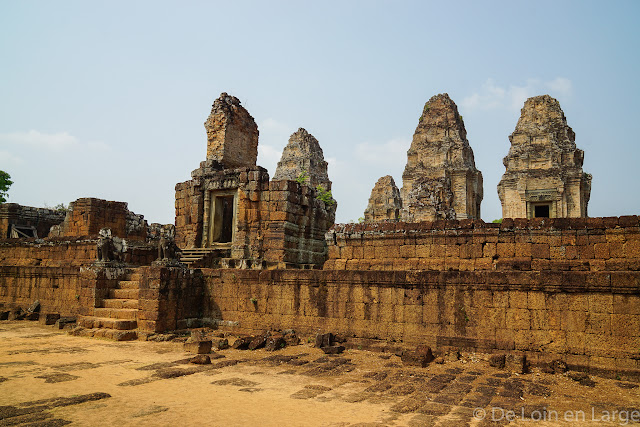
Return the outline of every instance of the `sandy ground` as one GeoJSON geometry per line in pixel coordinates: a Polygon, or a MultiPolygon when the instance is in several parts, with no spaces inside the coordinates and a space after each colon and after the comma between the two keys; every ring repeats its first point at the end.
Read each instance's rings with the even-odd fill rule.
{"type": "Polygon", "coordinates": [[[631,425],[634,418],[640,422],[640,388],[635,384],[595,377],[593,386],[581,385],[567,376],[536,373],[518,375],[492,368],[484,361],[460,361],[430,365],[426,368],[403,367],[397,356],[349,349],[339,356],[326,356],[320,350],[307,345],[288,347],[277,352],[222,350],[210,365],[192,365],[185,359],[194,356],[183,352],[181,343],[169,342],[115,342],[92,338],[76,337],[33,322],[0,322],[0,425],[56,426],[63,425],[92,426],[277,426],[412,426],[559,425],[631,425]]]}

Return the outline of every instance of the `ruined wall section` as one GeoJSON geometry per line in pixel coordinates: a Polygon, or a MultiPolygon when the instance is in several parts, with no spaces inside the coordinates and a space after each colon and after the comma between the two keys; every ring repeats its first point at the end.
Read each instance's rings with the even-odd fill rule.
{"type": "Polygon", "coordinates": [[[147,237],[147,224],[142,215],[138,215],[128,210],[126,202],[109,201],[95,198],[81,198],[69,204],[69,209],[63,223],[59,226],[58,230],[52,229],[51,237],[62,237],[83,236],[96,237],[102,228],[110,228],[113,236],[125,239],[144,241],[147,237]]]}
{"type": "Polygon", "coordinates": [[[444,221],[413,223],[343,224],[337,225],[327,234],[329,258],[323,267],[327,270],[382,270],[393,271],[429,270],[442,271],[454,270],[469,271],[636,271],[640,270],[640,229],[637,215],[605,218],[546,218],[503,220],[502,224],[487,224],[478,220],[444,221]]]}
{"type": "Polygon", "coordinates": [[[183,248],[199,248],[202,244],[202,232],[204,209],[204,193],[201,180],[197,179],[193,179],[188,181],[176,184],[175,189],[175,241],[178,247],[183,248]]]}
{"type": "MultiPolygon", "coordinates": [[[[97,260],[97,245],[98,239],[74,238],[49,238],[42,240],[31,239],[20,241],[14,239],[0,240],[0,266],[29,266],[52,267],[81,267],[90,265],[97,260]]],[[[133,241],[123,247],[123,251],[116,253],[120,261],[129,265],[148,265],[157,258],[157,250],[155,246],[133,241]]]]}
{"type": "Polygon", "coordinates": [[[271,181],[269,186],[267,210],[271,213],[267,227],[265,259],[269,264],[284,268],[294,267],[321,268],[327,256],[327,247],[324,238],[325,234],[335,222],[336,202],[326,203],[318,197],[318,190],[294,181],[271,181]]]}
{"type": "Polygon", "coordinates": [[[33,227],[36,229],[38,238],[43,238],[49,235],[50,228],[63,222],[65,218],[65,212],[44,208],[38,208],[20,205],[13,203],[0,204],[0,239],[10,238],[12,225],[23,227],[33,227]]]}
{"type": "Polygon", "coordinates": [[[364,213],[364,218],[366,222],[398,221],[402,207],[402,201],[399,190],[392,176],[388,175],[379,179],[372,190],[367,207],[364,213]]]}
{"type": "Polygon", "coordinates": [[[482,173],[476,169],[473,152],[466,137],[466,131],[462,117],[459,113],[456,105],[447,94],[440,94],[433,97],[426,103],[418,125],[414,134],[411,146],[407,153],[408,160],[403,175],[403,187],[401,191],[403,209],[401,218],[405,221],[431,221],[439,219],[471,219],[480,218],[480,206],[483,196],[482,173]]]}
{"type": "Polygon", "coordinates": [[[498,193],[501,201],[503,218],[530,218],[535,216],[535,206],[548,205],[548,216],[561,218],[568,217],[586,217],[591,185],[591,176],[582,170],[584,152],[576,147],[574,131],[568,126],[567,121],[558,101],[547,95],[531,97],[526,101],[515,129],[509,137],[511,144],[508,155],[502,160],[506,170],[498,186],[498,193]]]}
{"type": "Polygon", "coordinates": [[[0,309],[27,308],[36,300],[40,300],[42,313],[57,313],[63,316],[71,316],[79,314],[82,306],[83,300],[81,273],[79,268],[69,267],[13,266],[2,265],[0,269],[0,309]]]}
{"type": "Polygon", "coordinates": [[[215,100],[210,114],[204,125],[207,133],[207,160],[214,160],[227,168],[250,167],[256,165],[258,140],[258,128],[253,118],[241,104],[237,97],[222,93],[219,98],[215,100]]]}

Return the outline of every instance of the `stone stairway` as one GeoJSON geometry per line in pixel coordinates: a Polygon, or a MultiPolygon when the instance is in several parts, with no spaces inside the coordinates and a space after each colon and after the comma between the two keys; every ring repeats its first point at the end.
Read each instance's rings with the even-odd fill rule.
{"type": "Polygon", "coordinates": [[[98,337],[102,337],[119,341],[134,340],[138,338],[137,330],[138,326],[139,296],[139,277],[137,273],[133,273],[125,280],[120,280],[116,288],[109,289],[108,298],[103,299],[100,307],[95,307],[93,316],[82,316],[79,320],[78,325],[86,329],[82,335],[98,337]]]}
{"type": "Polygon", "coordinates": [[[215,252],[216,257],[219,258],[228,257],[230,253],[229,249],[201,248],[192,248],[190,249],[181,249],[181,255],[180,262],[190,267],[199,262],[205,259],[206,257],[215,252]]]}

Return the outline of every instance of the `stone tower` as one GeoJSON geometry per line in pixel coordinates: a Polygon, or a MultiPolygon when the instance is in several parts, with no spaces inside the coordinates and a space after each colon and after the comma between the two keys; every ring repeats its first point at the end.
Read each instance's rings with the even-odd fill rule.
{"type": "Polygon", "coordinates": [[[525,103],[515,129],[509,137],[511,144],[508,154],[503,160],[506,170],[498,186],[498,193],[501,201],[503,218],[564,217],[586,217],[591,185],[591,176],[582,170],[584,152],[576,147],[575,134],[569,126],[558,101],[548,95],[529,98],[525,103]]]}
{"type": "Polygon", "coordinates": [[[364,213],[365,222],[398,221],[402,207],[402,202],[399,191],[392,176],[388,175],[379,179],[372,190],[368,205],[364,213]]]}
{"type": "Polygon", "coordinates": [[[308,178],[307,184],[312,187],[322,186],[326,190],[330,190],[332,184],[328,177],[327,168],[328,164],[324,159],[323,152],[316,138],[303,128],[299,128],[297,132],[293,133],[290,138],[287,145],[284,149],[273,178],[274,181],[285,180],[296,180],[300,177],[306,175],[308,178]]]}
{"type": "Polygon", "coordinates": [[[426,103],[418,125],[414,134],[411,146],[407,153],[408,159],[403,175],[403,186],[401,193],[403,207],[402,221],[432,221],[438,219],[455,219],[480,218],[480,206],[483,196],[483,184],[481,172],[476,169],[473,152],[466,137],[466,131],[462,117],[459,114],[456,105],[446,93],[434,96],[426,103]]]}
{"type": "Polygon", "coordinates": [[[226,168],[233,168],[255,166],[257,161],[258,133],[258,128],[253,118],[245,108],[241,106],[239,99],[222,92],[219,98],[214,101],[210,115],[204,124],[207,135],[207,160],[215,160],[226,168]]]}

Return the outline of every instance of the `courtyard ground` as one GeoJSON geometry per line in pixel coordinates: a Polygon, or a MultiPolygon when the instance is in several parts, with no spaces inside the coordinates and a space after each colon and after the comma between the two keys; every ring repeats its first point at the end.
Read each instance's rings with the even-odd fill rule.
{"type": "Polygon", "coordinates": [[[404,367],[396,355],[349,349],[340,355],[328,356],[318,349],[305,344],[285,348],[277,352],[228,350],[219,351],[210,365],[197,365],[187,362],[192,355],[184,352],[181,343],[140,341],[118,342],[74,336],[34,322],[2,321],[0,325],[0,425],[47,426],[69,425],[90,426],[378,426],[597,425],[619,425],[640,424],[640,389],[637,384],[591,376],[592,381],[576,382],[567,375],[536,373],[520,375],[493,368],[479,358],[430,365],[426,368],[404,367]]]}

